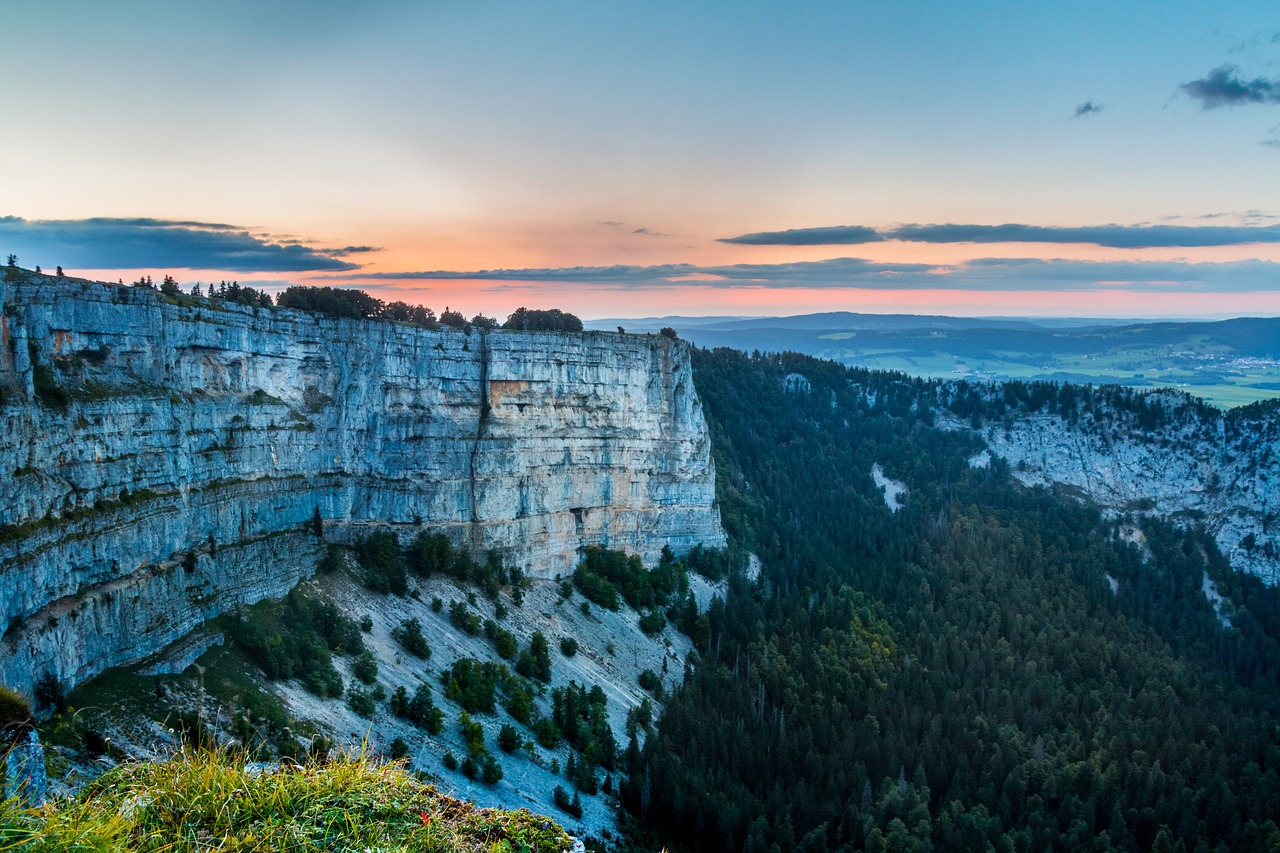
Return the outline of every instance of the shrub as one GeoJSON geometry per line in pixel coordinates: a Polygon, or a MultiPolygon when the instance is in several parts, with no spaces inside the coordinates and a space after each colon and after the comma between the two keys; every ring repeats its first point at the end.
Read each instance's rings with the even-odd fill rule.
{"type": "Polygon", "coordinates": [[[518,653],[518,644],[514,635],[509,631],[501,629],[497,631],[494,641],[495,648],[499,656],[508,660],[515,658],[518,653]]]}
{"type": "MultiPolygon", "coordinates": [[[[295,589],[280,603],[263,603],[240,610],[227,618],[227,634],[270,679],[300,678],[312,685],[340,680],[331,663],[331,653],[357,653],[365,650],[358,626],[330,602],[314,599],[295,589]]],[[[318,695],[341,695],[340,685],[336,694],[321,691],[318,695]]]]}
{"type": "Polygon", "coordinates": [[[408,703],[404,716],[416,725],[434,735],[439,734],[443,731],[445,716],[443,711],[434,705],[430,689],[427,685],[421,684],[417,689],[413,697],[408,703]]]}
{"type": "Polygon", "coordinates": [[[371,718],[376,710],[377,689],[362,689],[353,684],[347,691],[347,703],[351,710],[358,714],[367,718],[371,718]]]}
{"type": "Polygon", "coordinates": [[[563,655],[570,658],[576,655],[580,645],[576,639],[569,637],[561,638],[560,647],[563,655]]]}
{"type": "Polygon", "coordinates": [[[500,781],[503,777],[503,771],[500,764],[492,754],[485,756],[482,763],[482,779],[485,784],[492,785],[500,781]]]}
{"type": "Polygon", "coordinates": [[[449,611],[449,618],[452,625],[470,635],[477,635],[481,632],[482,622],[479,616],[471,612],[464,603],[455,600],[451,603],[449,611]]]}
{"type": "Polygon", "coordinates": [[[34,690],[37,709],[51,708],[57,711],[65,710],[65,695],[61,683],[51,671],[45,671],[37,681],[34,690]]]}
{"type": "Polygon", "coordinates": [[[503,724],[499,732],[497,740],[499,746],[504,752],[511,753],[519,749],[523,746],[523,739],[518,730],[510,724],[503,724]]]}
{"type": "Polygon", "coordinates": [[[534,727],[534,732],[539,744],[546,748],[551,749],[558,747],[562,739],[562,733],[553,720],[547,717],[542,717],[534,727]]]}
{"type": "Polygon", "coordinates": [[[654,609],[640,618],[639,625],[642,631],[648,635],[655,635],[661,632],[665,628],[667,620],[662,610],[654,609]]]}
{"type": "Polygon", "coordinates": [[[395,534],[389,531],[378,531],[358,540],[354,547],[357,556],[366,571],[365,583],[368,587],[377,592],[389,592],[402,595],[408,591],[407,575],[400,559],[400,550],[395,534]]]}
{"type": "Polygon", "coordinates": [[[639,685],[644,689],[650,692],[654,692],[660,685],[660,680],[656,673],[650,669],[646,669],[640,673],[638,680],[639,685]]]}
{"type": "Polygon", "coordinates": [[[423,634],[421,622],[415,617],[402,622],[391,633],[393,638],[410,653],[417,657],[425,659],[430,657],[431,650],[423,634]]]}
{"type": "Polygon", "coordinates": [[[329,544],[326,548],[324,553],[320,559],[318,565],[318,572],[326,574],[331,573],[343,567],[341,549],[336,544],[329,544]]]}
{"type": "Polygon", "coordinates": [[[576,791],[571,799],[567,791],[561,786],[557,785],[553,792],[553,800],[555,805],[563,811],[577,818],[581,818],[583,812],[580,799],[576,791]]]}
{"type": "Polygon", "coordinates": [[[458,769],[459,765],[458,761],[451,751],[446,751],[443,758],[443,764],[447,769],[455,771],[458,769]]]}
{"type": "Polygon", "coordinates": [[[459,729],[471,756],[479,756],[485,754],[487,751],[484,745],[484,731],[480,723],[474,721],[469,713],[464,710],[459,713],[459,729]]]}
{"type": "Polygon", "coordinates": [[[427,577],[438,571],[447,571],[453,560],[453,547],[448,537],[441,533],[428,533],[420,530],[405,554],[410,570],[421,577],[427,577]]]}
{"type": "Polygon", "coordinates": [[[392,742],[389,753],[390,757],[394,760],[403,759],[409,757],[409,748],[406,742],[403,738],[397,737],[392,742]]]}
{"type": "Polygon", "coordinates": [[[373,684],[376,680],[378,673],[378,664],[372,653],[366,650],[355,657],[352,662],[352,674],[365,685],[373,684]]]}
{"type": "Polygon", "coordinates": [[[445,688],[445,698],[456,701],[467,711],[474,713],[480,712],[491,713],[495,710],[495,692],[498,686],[509,674],[505,666],[494,662],[482,662],[467,657],[455,661],[451,667],[442,672],[441,681],[445,688]]]}
{"type": "Polygon", "coordinates": [[[531,695],[521,687],[513,687],[508,690],[505,708],[512,718],[525,725],[529,724],[532,718],[533,702],[531,695]]]}

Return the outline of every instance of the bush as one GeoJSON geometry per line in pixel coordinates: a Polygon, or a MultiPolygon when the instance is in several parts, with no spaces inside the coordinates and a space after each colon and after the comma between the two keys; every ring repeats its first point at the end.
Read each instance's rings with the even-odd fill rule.
{"type": "Polygon", "coordinates": [[[443,758],[443,763],[446,768],[452,771],[456,771],[458,769],[459,765],[458,761],[451,751],[446,751],[443,758]]]}
{"type": "Polygon", "coordinates": [[[408,580],[404,567],[401,563],[399,546],[395,534],[389,531],[378,531],[356,541],[354,548],[355,553],[366,571],[365,581],[367,586],[375,592],[389,592],[402,595],[408,591],[408,580]]]}
{"type": "Polygon", "coordinates": [[[343,567],[343,561],[340,547],[334,544],[329,544],[326,548],[324,553],[319,560],[317,569],[319,573],[326,574],[331,573],[343,567]]]}
{"type": "Polygon", "coordinates": [[[548,749],[553,749],[559,746],[562,739],[562,733],[553,720],[547,717],[542,717],[534,727],[534,732],[539,744],[548,749]]]}
{"type": "Polygon", "coordinates": [[[504,665],[492,662],[482,662],[467,657],[457,660],[441,674],[441,681],[445,688],[445,697],[459,703],[467,711],[473,713],[492,713],[495,709],[495,692],[498,685],[510,674],[504,665]]]}
{"type": "Polygon", "coordinates": [[[393,638],[410,653],[417,657],[425,659],[430,657],[431,650],[423,634],[421,622],[415,617],[402,622],[391,633],[393,638]]]}
{"type": "Polygon", "coordinates": [[[650,669],[646,669],[640,673],[638,680],[639,685],[644,689],[650,692],[656,691],[660,685],[660,680],[656,673],[650,669]]]}
{"type": "Polygon", "coordinates": [[[503,772],[500,764],[492,754],[484,756],[482,764],[482,779],[485,784],[492,785],[500,781],[503,777],[503,772]]]}
{"type": "Polygon", "coordinates": [[[529,724],[532,718],[533,708],[533,701],[531,695],[521,687],[513,687],[508,690],[505,708],[512,718],[525,725],[529,724]]]}
{"type": "Polygon", "coordinates": [[[406,554],[410,570],[422,577],[427,577],[436,572],[448,570],[453,560],[453,546],[448,537],[441,533],[429,533],[422,531],[415,537],[406,554]]]}
{"type": "Polygon", "coordinates": [[[389,753],[391,759],[396,760],[407,758],[409,755],[409,748],[406,742],[403,738],[397,737],[392,742],[389,753]]]}
{"type": "Polygon", "coordinates": [[[65,411],[70,403],[71,396],[62,386],[58,384],[50,367],[43,364],[33,363],[33,382],[35,395],[42,406],[59,411],[65,411]]]}
{"type": "Polygon", "coordinates": [[[464,603],[455,600],[451,603],[449,611],[449,618],[452,625],[470,635],[474,636],[480,633],[482,626],[482,621],[479,616],[471,612],[464,603]]]}
{"type": "Polygon", "coordinates": [[[661,610],[655,609],[640,618],[639,622],[639,626],[644,633],[651,636],[659,633],[665,628],[667,621],[665,614],[661,610]]]}
{"type": "Polygon", "coordinates": [[[373,684],[376,680],[378,673],[378,664],[372,653],[366,650],[355,657],[352,662],[352,674],[365,685],[373,684]]]}
{"type": "Polygon", "coordinates": [[[494,642],[495,648],[499,656],[509,660],[516,657],[518,653],[518,643],[514,634],[507,630],[499,629],[494,638],[494,642]]]}
{"type": "Polygon", "coordinates": [[[37,709],[50,708],[59,712],[65,709],[65,695],[61,683],[53,673],[46,670],[36,682],[34,692],[37,709]]]}
{"type": "Polygon", "coordinates": [[[580,645],[576,639],[569,637],[561,638],[560,645],[563,656],[570,658],[576,655],[580,645]]]}
{"type": "Polygon", "coordinates": [[[539,631],[535,631],[531,638],[529,650],[534,664],[534,678],[544,682],[551,682],[551,662],[548,643],[546,637],[539,631]]]}
{"type": "Polygon", "coordinates": [[[518,730],[510,724],[503,724],[499,732],[497,740],[499,746],[504,752],[511,753],[515,752],[523,746],[523,739],[518,730]]]}
{"type": "Polygon", "coordinates": [[[583,812],[579,796],[576,791],[571,799],[567,791],[561,786],[557,785],[553,792],[553,800],[556,806],[565,812],[577,818],[581,818],[583,812]]]}
{"type": "Polygon", "coordinates": [[[473,721],[469,713],[464,710],[459,713],[459,729],[471,756],[481,756],[487,752],[484,743],[484,731],[480,723],[473,721]]]}
{"type": "Polygon", "coordinates": [[[383,692],[379,688],[363,689],[353,685],[347,690],[347,703],[351,710],[358,714],[367,718],[371,718],[376,710],[376,703],[383,692]]]}

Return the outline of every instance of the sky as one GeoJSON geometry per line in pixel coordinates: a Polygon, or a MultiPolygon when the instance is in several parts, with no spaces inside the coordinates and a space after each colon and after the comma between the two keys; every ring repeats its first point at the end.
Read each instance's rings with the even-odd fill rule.
{"type": "Polygon", "coordinates": [[[355,286],[385,298],[502,317],[518,306],[560,308],[591,317],[790,314],[834,310],[972,315],[1191,316],[1280,315],[1280,4],[1266,2],[805,2],[499,2],[223,0],[216,2],[0,0],[0,92],[6,117],[0,139],[0,250],[21,263],[109,281],[170,274],[183,283],[227,279],[273,291],[292,284],[355,286]]]}

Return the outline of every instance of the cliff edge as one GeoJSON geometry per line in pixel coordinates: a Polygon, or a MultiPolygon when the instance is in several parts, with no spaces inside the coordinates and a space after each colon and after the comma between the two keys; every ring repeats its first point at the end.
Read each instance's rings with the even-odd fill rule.
{"type": "Polygon", "coordinates": [[[327,541],[347,541],[366,529],[391,526],[406,538],[425,527],[478,550],[493,548],[537,577],[571,572],[581,546],[597,542],[656,560],[664,544],[678,552],[722,544],[710,443],[685,344],[659,336],[417,328],[391,322],[339,319],[24,273],[0,283],[0,644],[0,681],[25,690],[46,671],[68,686],[113,666],[140,660],[234,605],[282,595],[308,573],[322,544],[313,527],[317,512],[327,541]]]}

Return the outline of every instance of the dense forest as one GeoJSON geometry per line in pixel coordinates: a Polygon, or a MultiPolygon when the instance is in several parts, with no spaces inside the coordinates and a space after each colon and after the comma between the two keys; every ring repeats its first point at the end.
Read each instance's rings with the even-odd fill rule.
{"type": "MultiPolygon", "coordinates": [[[[1017,414],[1042,391],[1059,410],[1082,411],[1100,398],[1092,391],[1075,398],[1048,384],[1004,396],[887,373],[869,373],[797,355],[766,356],[695,350],[695,375],[713,435],[723,518],[733,542],[758,554],[763,568],[757,581],[735,573],[727,602],[714,605],[683,682],[642,751],[630,750],[622,799],[640,827],[636,839],[677,849],[814,850],[1280,850],[1280,593],[1230,571],[1207,535],[1145,519],[1109,519],[1068,496],[1020,487],[999,462],[972,468],[967,461],[980,447],[970,432],[938,428],[945,407],[950,420],[1017,414]],[[910,488],[903,508],[893,513],[870,475],[874,464],[910,488]],[[1200,588],[1206,572],[1233,603],[1230,623],[1222,624],[1200,588]],[[1120,536],[1121,521],[1140,523],[1146,543],[1120,536]]],[[[1132,416],[1153,420],[1161,416],[1135,397],[1132,416]]]]}

